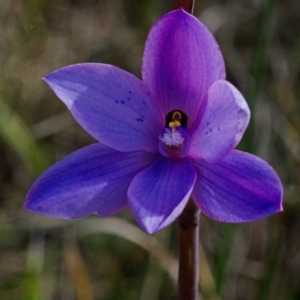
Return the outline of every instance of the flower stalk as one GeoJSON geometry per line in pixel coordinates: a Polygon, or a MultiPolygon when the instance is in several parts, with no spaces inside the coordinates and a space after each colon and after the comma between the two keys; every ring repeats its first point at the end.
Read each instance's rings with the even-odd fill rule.
{"type": "MultiPolygon", "coordinates": [[[[179,218],[179,263],[178,286],[178,300],[198,300],[199,265],[199,233],[200,211],[196,204],[191,200],[190,200],[179,218]]],[[[182,8],[189,13],[193,14],[194,2],[196,0],[173,0],[172,9],[177,9],[182,8]]]]}
{"type": "Polygon", "coordinates": [[[189,13],[193,14],[194,4],[195,0],[173,0],[172,7],[173,11],[174,10],[181,8],[182,8],[189,13]]]}
{"type": "Polygon", "coordinates": [[[200,212],[194,201],[190,200],[182,213],[179,218],[179,265],[178,288],[178,300],[198,300],[198,293],[199,271],[199,234],[200,212]]]}

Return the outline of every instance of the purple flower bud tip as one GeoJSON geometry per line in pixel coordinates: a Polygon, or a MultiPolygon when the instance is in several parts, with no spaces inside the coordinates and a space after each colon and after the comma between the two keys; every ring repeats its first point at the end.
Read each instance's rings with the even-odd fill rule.
{"type": "Polygon", "coordinates": [[[282,210],[282,185],[274,170],[264,161],[253,155],[233,149],[239,142],[249,122],[250,112],[246,101],[237,89],[225,80],[224,61],[218,45],[211,33],[199,20],[182,10],[177,10],[163,16],[150,30],[145,47],[142,69],[142,81],[125,71],[110,65],[93,63],[72,65],[55,71],[44,78],[57,95],[66,105],[76,120],[88,133],[101,142],[86,147],[75,152],[53,165],[40,176],[29,191],[24,208],[35,213],[58,218],[75,219],[94,213],[104,217],[115,214],[129,205],[139,225],[150,234],[172,223],[181,213],[191,196],[204,214],[213,219],[225,222],[247,222],[270,215],[282,210]]]}

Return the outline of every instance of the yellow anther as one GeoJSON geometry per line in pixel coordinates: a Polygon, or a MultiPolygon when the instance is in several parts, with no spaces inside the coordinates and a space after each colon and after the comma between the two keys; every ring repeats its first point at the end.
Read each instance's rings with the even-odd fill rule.
{"type": "Polygon", "coordinates": [[[186,128],[187,124],[187,119],[188,119],[185,113],[184,113],[180,110],[173,110],[166,115],[165,120],[166,121],[165,126],[171,128],[177,128],[182,127],[186,128]]]}
{"type": "Polygon", "coordinates": [[[169,122],[169,127],[173,128],[176,127],[180,127],[181,125],[180,121],[176,120],[175,120],[171,122],[169,122]]]}

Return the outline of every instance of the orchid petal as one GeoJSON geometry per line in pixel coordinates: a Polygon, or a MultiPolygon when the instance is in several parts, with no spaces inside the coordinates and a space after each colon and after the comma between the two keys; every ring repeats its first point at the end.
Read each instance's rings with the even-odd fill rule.
{"type": "Polygon", "coordinates": [[[210,86],[214,81],[225,78],[225,70],[223,58],[218,45],[213,36],[206,27],[206,26],[193,16],[181,9],[169,13],[162,17],[152,28],[148,36],[145,48],[143,60],[142,74],[143,80],[162,105],[165,115],[172,110],[181,110],[188,115],[190,125],[194,122],[195,118],[207,91],[210,86]]]}
{"type": "Polygon", "coordinates": [[[89,63],[91,64],[79,64],[66,67],[58,70],[48,75],[45,80],[50,86],[56,94],[66,105],[71,112],[78,123],[89,133],[95,138],[111,148],[121,151],[128,151],[143,150],[154,153],[158,152],[158,137],[160,132],[164,126],[164,117],[162,113],[160,117],[158,110],[153,105],[153,101],[152,97],[141,81],[131,74],[116,67],[103,64],[89,63]]]}
{"type": "Polygon", "coordinates": [[[35,213],[52,217],[68,219],[76,219],[94,213],[104,216],[113,214],[123,209],[127,206],[127,190],[131,181],[136,174],[153,162],[155,155],[145,152],[139,151],[127,153],[128,152],[119,152],[98,143],[88,146],[77,151],[66,157],[52,166],[41,175],[33,185],[28,194],[24,208],[35,213]]]}
{"type": "Polygon", "coordinates": [[[196,177],[196,172],[191,160],[187,158],[177,160],[164,157],[159,157],[154,163],[135,177],[131,183],[128,192],[128,197],[129,205],[137,221],[142,228],[149,233],[155,232],[165,227],[175,220],[180,215],[188,200],[192,191],[196,177]]]}
{"type": "Polygon", "coordinates": [[[215,162],[221,159],[229,153],[239,142],[249,122],[250,116],[250,111],[244,98],[236,88],[228,82],[223,80],[219,80],[212,85],[208,91],[207,98],[207,103],[203,115],[199,115],[199,122],[197,128],[192,132],[190,155],[195,158],[201,158],[209,162],[215,162]]]}
{"type": "Polygon", "coordinates": [[[261,159],[253,155],[240,151],[234,150],[222,160],[215,164],[212,164],[199,160],[195,164],[198,174],[192,197],[204,214],[213,219],[218,221],[234,223],[251,221],[282,211],[282,198],[283,192],[280,180],[271,166],[261,159]]]}

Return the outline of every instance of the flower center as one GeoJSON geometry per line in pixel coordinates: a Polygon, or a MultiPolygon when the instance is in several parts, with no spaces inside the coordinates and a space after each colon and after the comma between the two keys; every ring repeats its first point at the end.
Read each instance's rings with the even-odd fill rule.
{"type": "Polygon", "coordinates": [[[189,151],[190,145],[190,137],[187,128],[187,122],[188,118],[187,115],[180,110],[173,110],[167,114],[165,119],[166,121],[165,127],[159,137],[159,150],[162,155],[166,156],[179,157],[183,157],[187,155],[189,151]]]}

